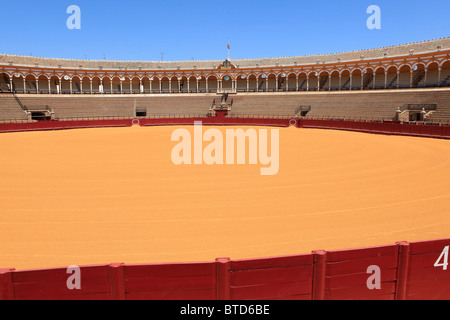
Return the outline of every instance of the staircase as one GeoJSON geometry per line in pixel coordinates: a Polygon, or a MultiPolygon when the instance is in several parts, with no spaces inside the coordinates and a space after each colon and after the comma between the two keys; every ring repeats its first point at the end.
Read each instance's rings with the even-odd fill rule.
{"type": "Polygon", "coordinates": [[[322,90],[325,86],[328,81],[329,77],[328,79],[328,76],[324,76],[326,77],[321,77],[319,83],[319,90],[322,90]]]}
{"type": "Polygon", "coordinates": [[[394,88],[393,84],[395,83],[395,87],[397,87],[396,83],[397,83],[398,76],[396,76],[387,86],[387,88],[394,88]]]}
{"type": "Polygon", "coordinates": [[[419,83],[425,78],[425,72],[426,71],[422,70],[418,72],[413,79],[412,87],[415,88],[419,87],[419,83]]]}
{"type": "Polygon", "coordinates": [[[363,88],[364,90],[368,88],[370,84],[373,80],[374,76],[373,74],[368,74],[370,75],[366,75],[364,78],[363,84],[363,88]]]}

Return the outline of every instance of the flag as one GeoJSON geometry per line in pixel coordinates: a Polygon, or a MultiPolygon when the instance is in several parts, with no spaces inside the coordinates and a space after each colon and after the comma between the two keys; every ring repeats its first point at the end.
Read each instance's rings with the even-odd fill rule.
{"type": "Polygon", "coordinates": [[[227,46],[228,50],[230,50],[230,45],[229,40],[227,46]]]}

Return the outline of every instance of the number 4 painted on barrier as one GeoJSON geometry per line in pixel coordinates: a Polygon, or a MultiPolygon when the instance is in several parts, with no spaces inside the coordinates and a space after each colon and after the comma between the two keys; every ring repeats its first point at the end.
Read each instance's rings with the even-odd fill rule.
{"type": "Polygon", "coordinates": [[[437,260],[434,265],[434,267],[443,267],[443,270],[446,271],[448,267],[448,260],[449,246],[446,246],[437,260]],[[441,264],[440,261],[443,260],[443,261],[441,264]]]}

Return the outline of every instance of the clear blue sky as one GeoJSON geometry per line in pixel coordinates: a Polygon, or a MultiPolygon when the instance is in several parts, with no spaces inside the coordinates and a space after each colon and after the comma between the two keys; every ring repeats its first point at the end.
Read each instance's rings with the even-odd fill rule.
{"type": "Polygon", "coordinates": [[[225,59],[227,55],[227,42],[230,38],[231,58],[256,58],[290,56],[338,52],[381,47],[450,36],[450,0],[419,1],[415,0],[333,0],[312,1],[290,0],[279,1],[253,0],[227,1],[205,0],[182,1],[174,0],[130,0],[126,1],[82,0],[30,0],[12,1],[0,0],[0,18],[2,29],[0,41],[0,53],[62,58],[124,60],[148,60],[159,61],[163,51],[165,60],[208,60],[225,59]],[[381,7],[381,30],[369,30],[365,25],[370,15],[365,12],[372,3],[381,7]],[[69,30],[65,24],[69,16],[66,11],[70,5],[78,5],[81,10],[81,30],[69,30]]]}

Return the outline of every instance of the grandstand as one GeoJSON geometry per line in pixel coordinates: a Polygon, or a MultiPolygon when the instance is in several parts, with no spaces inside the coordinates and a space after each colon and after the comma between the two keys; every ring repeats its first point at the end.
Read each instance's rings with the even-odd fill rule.
{"type": "Polygon", "coordinates": [[[217,94],[228,93],[233,94],[234,106],[229,116],[297,116],[299,106],[311,106],[310,112],[302,114],[309,118],[325,118],[378,120],[396,120],[397,110],[405,104],[437,104],[437,110],[428,114],[421,120],[435,122],[448,122],[450,104],[448,91],[450,86],[450,37],[389,47],[333,54],[279,58],[214,61],[187,61],[169,62],[73,60],[19,56],[5,54],[0,56],[0,100],[1,109],[0,121],[19,121],[37,119],[25,112],[34,110],[42,115],[41,119],[66,120],[70,119],[108,117],[131,118],[135,117],[192,116],[206,115],[217,94]],[[21,106],[14,102],[11,92],[15,93],[21,106]]]}

